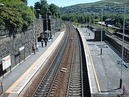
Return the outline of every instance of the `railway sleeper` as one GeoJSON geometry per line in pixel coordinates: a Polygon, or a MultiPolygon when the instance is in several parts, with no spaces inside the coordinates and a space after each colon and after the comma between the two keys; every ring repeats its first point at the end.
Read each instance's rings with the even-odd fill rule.
{"type": "Polygon", "coordinates": [[[78,92],[78,91],[81,92],[81,88],[77,88],[77,90],[75,87],[74,89],[70,89],[69,92],[75,91],[78,92]]]}
{"type": "Polygon", "coordinates": [[[76,81],[78,82],[72,82],[71,85],[74,86],[81,86],[80,81],[76,81]]]}
{"type": "Polygon", "coordinates": [[[79,85],[71,85],[70,88],[81,88],[81,86],[79,85]]]}
{"type": "MultiPolygon", "coordinates": [[[[74,96],[68,96],[71,97],[76,97],[74,96]]],[[[82,97],[80,96],[75,96],[78,97],[82,97]]]]}
{"type": "Polygon", "coordinates": [[[73,96],[81,96],[81,93],[71,93],[68,95],[73,96]]]}
{"type": "Polygon", "coordinates": [[[82,91],[80,90],[71,90],[73,91],[69,91],[69,93],[80,93],[82,91]]]}

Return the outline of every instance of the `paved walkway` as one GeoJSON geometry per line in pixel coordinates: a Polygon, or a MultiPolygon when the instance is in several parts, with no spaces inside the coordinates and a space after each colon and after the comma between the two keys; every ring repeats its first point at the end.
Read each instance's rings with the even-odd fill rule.
{"type": "MultiPolygon", "coordinates": [[[[120,64],[117,62],[121,60],[121,59],[114,51],[112,48],[112,46],[108,44],[103,41],[102,44],[103,53],[101,56],[100,53],[101,42],[97,41],[87,41],[88,43],[88,45],[90,49],[90,51],[93,61],[97,75],[101,91],[99,92],[104,93],[119,93],[117,94],[121,93],[121,89],[118,89],[120,84],[121,72],[121,64],[120,64]]],[[[125,67],[127,66],[122,65],[122,69],[123,85],[125,86],[126,90],[129,90],[129,75],[128,77],[129,71],[129,66],[125,67]]],[[[86,28],[79,28],[80,31],[84,32],[84,35],[86,40],[93,39],[94,32],[93,32],[86,28]],[[89,34],[90,32],[90,36],[89,34]]]]}
{"type": "Polygon", "coordinates": [[[45,47],[41,47],[41,43],[38,43],[38,51],[36,51],[36,54],[33,54],[31,55],[27,58],[21,63],[13,69],[11,70],[13,71],[9,72],[2,77],[0,79],[2,83],[3,87],[3,89],[4,91],[8,89],[22,74],[37,60],[48,48],[53,42],[54,40],[55,42],[55,39],[59,36],[60,32],[57,32],[53,38],[53,40],[49,40],[48,45],[45,47]]]}

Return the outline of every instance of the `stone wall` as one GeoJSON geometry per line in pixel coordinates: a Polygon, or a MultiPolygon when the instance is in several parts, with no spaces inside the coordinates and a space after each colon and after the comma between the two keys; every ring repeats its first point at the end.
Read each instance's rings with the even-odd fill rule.
{"type": "MultiPolygon", "coordinates": [[[[22,61],[28,56],[31,54],[32,54],[32,47],[34,44],[35,39],[34,41],[35,34],[33,28],[32,24],[27,30],[28,31],[23,32],[19,31],[16,35],[15,38],[11,37],[9,37],[8,32],[7,30],[0,30],[0,33],[2,33],[0,37],[0,75],[2,75],[11,69],[9,67],[7,70],[3,71],[2,68],[2,59],[7,56],[10,55],[11,55],[11,64],[12,62],[11,68],[12,68],[22,61]],[[21,50],[20,50],[21,48],[25,48],[21,50]]],[[[34,24],[35,31],[37,36],[40,35],[41,32],[43,32],[42,25],[43,27],[42,23],[42,19],[39,19],[35,21],[34,24]]]]}
{"type": "MultiPolygon", "coordinates": [[[[9,68],[4,71],[2,69],[2,59],[7,56],[10,55],[11,55],[11,64],[12,62],[11,68],[15,67],[17,65],[22,61],[28,56],[32,54],[32,46],[35,45],[35,37],[41,37],[41,33],[43,33],[43,19],[39,18],[41,19],[36,19],[33,24],[35,25],[31,25],[27,30],[28,31],[22,32],[20,29],[15,36],[15,38],[11,36],[9,36],[9,31],[5,30],[7,29],[1,30],[0,31],[0,76],[9,71],[11,69],[9,68]],[[22,50],[19,49],[23,48],[22,49],[22,50]]],[[[57,30],[58,32],[60,28],[61,30],[61,20],[59,19],[51,19],[51,33],[54,35],[57,30]]]]}

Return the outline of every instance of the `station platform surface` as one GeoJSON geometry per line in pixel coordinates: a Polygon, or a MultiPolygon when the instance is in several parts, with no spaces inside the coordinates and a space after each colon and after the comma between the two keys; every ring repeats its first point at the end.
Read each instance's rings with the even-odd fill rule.
{"type": "Polygon", "coordinates": [[[65,30],[60,32],[56,32],[55,36],[53,36],[53,39],[48,41],[48,43],[46,47],[41,47],[41,43],[38,43],[38,49],[35,54],[32,54],[21,63],[14,68],[13,68],[11,72],[6,73],[5,75],[0,78],[0,80],[2,84],[4,92],[5,93],[20,93],[21,91],[29,81],[40,67],[48,58],[54,51],[57,46],[64,35],[65,30]]]}
{"type": "MultiPolygon", "coordinates": [[[[123,92],[123,91],[127,93],[128,95],[129,91],[129,75],[128,77],[129,71],[129,65],[122,65],[122,69],[121,68],[121,66],[120,61],[122,60],[114,50],[112,46],[106,42],[104,40],[103,42],[97,41],[87,41],[88,46],[90,51],[90,55],[91,55],[95,70],[96,75],[97,79],[96,77],[97,82],[93,84],[97,84],[97,89],[99,85],[98,93],[101,94],[122,94],[123,92]],[[122,76],[123,84],[122,88],[124,87],[124,89],[125,90],[119,88],[120,86],[121,70],[122,70],[122,76]],[[100,49],[102,46],[102,56],[100,53],[100,49]]],[[[94,32],[93,32],[86,28],[78,28],[79,31],[82,32],[85,38],[85,40],[93,40],[94,38],[94,32]]],[[[112,96],[115,97],[117,96],[112,96]]],[[[103,97],[105,97],[104,95],[103,97]]]]}
{"type": "Polygon", "coordinates": [[[73,27],[77,28],[78,31],[81,37],[84,49],[85,56],[86,62],[87,67],[86,65],[87,68],[87,72],[89,80],[89,85],[91,94],[95,94],[99,92],[100,91],[100,87],[98,81],[98,80],[95,69],[92,59],[88,45],[86,39],[84,32],[79,28],[78,28],[75,26],[73,27]]]}

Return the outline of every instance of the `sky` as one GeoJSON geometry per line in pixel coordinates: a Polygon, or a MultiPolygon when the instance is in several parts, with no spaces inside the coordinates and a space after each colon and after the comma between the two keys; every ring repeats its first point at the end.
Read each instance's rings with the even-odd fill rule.
{"type": "MultiPolygon", "coordinates": [[[[48,4],[54,3],[56,5],[60,7],[70,6],[71,5],[83,3],[89,3],[99,1],[101,0],[47,0],[48,4]]],[[[39,1],[41,0],[28,0],[28,4],[29,6],[33,6],[35,2],[39,1]]]]}

